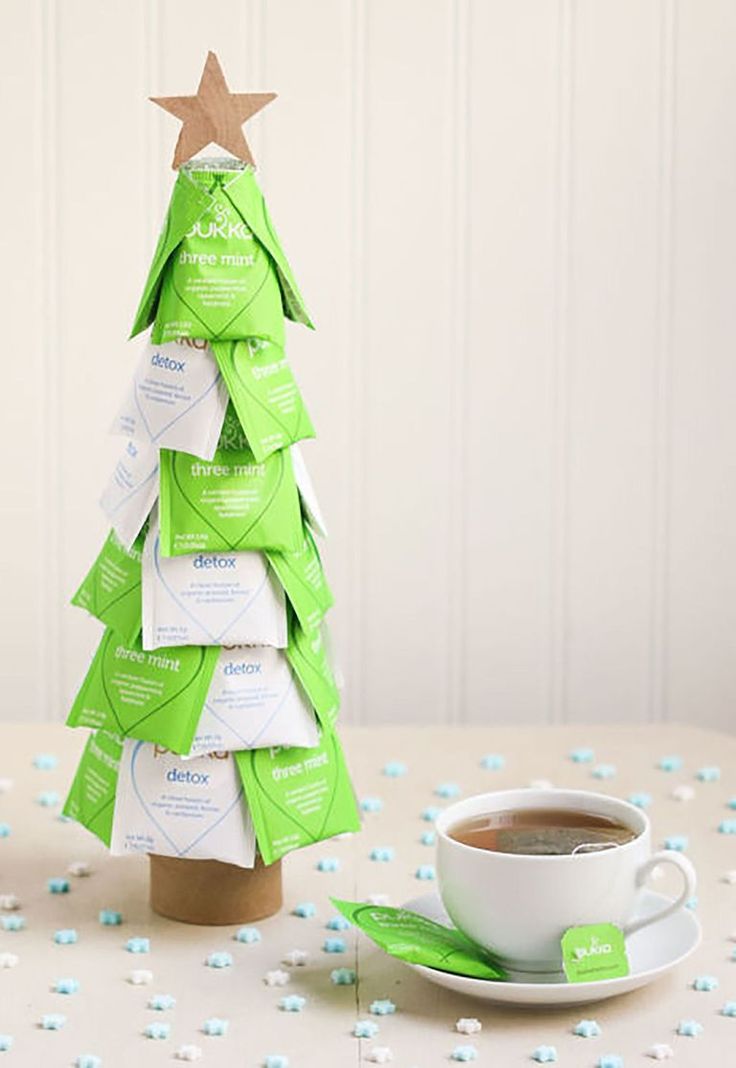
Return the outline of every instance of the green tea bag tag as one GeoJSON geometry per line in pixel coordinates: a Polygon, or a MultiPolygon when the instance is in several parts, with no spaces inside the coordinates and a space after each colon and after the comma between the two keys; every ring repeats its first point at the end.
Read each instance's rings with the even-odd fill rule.
{"type": "Polygon", "coordinates": [[[299,548],[290,552],[265,552],[268,560],[285,591],[291,605],[302,628],[307,629],[317,626],[333,603],[333,596],[325,578],[318,550],[312,533],[305,524],[302,533],[302,539],[299,548]]]}
{"type": "Polygon", "coordinates": [[[127,643],[134,642],[141,630],[141,560],[145,533],[140,534],[131,548],[126,550],[113,530],[108,537],[88,573],[72,599],[72,604],[82,608],[112,629],[127,643]]]}
{"type": "Polygon", "coordinates": [[[629,964],[627,956],[623,931],[617,926],[611,923],[601,923],[576,926],[566,930],[561,941],[564,973],[570,983],[594,981],[628,976],[629,972],[629,964]]]}
{"type": "Polygon", "coordinates": [[[326,644],[320,627],[302,628],[292,614],[289,624],[289,641],[286,651],[286,657],[300,682],[323,727],[332,727],[336,721],[340,702],[339,692],[328,660],[326,644]]]}
{"type": "Polygon", "coordinates": [[[118,735],[99,730],[93,733],[88,740],[77,768],[76,773],[63,807],[63,814],[83,825],[109,847],[111,838],[115,800],[123,741],[118,735]]]}

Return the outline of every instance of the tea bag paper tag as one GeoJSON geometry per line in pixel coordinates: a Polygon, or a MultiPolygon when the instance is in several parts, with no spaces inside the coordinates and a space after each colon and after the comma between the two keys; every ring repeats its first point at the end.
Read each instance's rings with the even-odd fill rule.
{"type": "Polygon", "coordinates": [[[327,528],[319,502],[301,450],[297,445],[293,445],[290,450],[295,478],[299,492],[301,505],[305,520],[313,531],[323,538],[327,538],[327,528]]]}
{"type": "Polygon", "coordinates": [[[140,642],[125,643],[109,628],[102,639],[67,719],[67,725],[97,728],[163,745],[178,753],[189,752],[220,651],[218,647],[186,646],[146,652],[140,642]]]}
{"type": "Polygon", "coordinates": [[[568,929],[564,934],[561,943],[564,971],[568,981],[572,983],[593,981],[622,977],[629,975],[629,962],[627,956],[623,931],[617,926],[611,923],[601,923],[577,926],[568,929]]]}
{"type": "Polygon", "coordinates": [[[360,830],[360,816],[339,740],[333,731],[323,731],[319,745],[311,748],[286,747],[260,748],[235,753],[256,833],[259,850],[265,864],[270,864],[292,850],[333,837],[339,833],[360,830]]]}
{"type": "Polygon", "coordinates": [[[243,786],[230,753],[215,753],[185,762],[163,746],[127,739],[123,751],[112,832],[111,853],[117,855],[132,853],[154,853],[169,856],[218,860],[244,867],[252,867],[255,859],[255,840],[251,821],[244,799],[243,786]]]}
{"type": "Polygon", "coordinates": [[[506,973],[492,958],[455,928],[446,927],[410,910],[385,906],[374,906],[366,903],[350,902],[332,898],[332,903],[351,923],[365,933],[380,948],[398,959],[453,974],[488,980],[505,979],[506,973]]]}
{"type": "Polygon", "coordinates": [[[124,548],[130,549],[141,530],[157,498],[159,490],[159,452],[153,444],[145,445],[130,439],[127,443],[100,500],[100,505],[124,548]]]}
{"type": "Polygon", "coordinates": [[[253,454],[259,461],[279,449],[284,448],[300,440],[315,437],[315,431],[282,348],[260,338],[249,338],[226,342],[212,341],[212,351],[226,384],[234,410],[253,454]]]}
{"type": "Polygon", "coordinates": [[[299,548],[290,552],[266,552],[267,557],[285,591],[291,605],[302,627],[308,629],[317,626],[333,603],[333,597],[325,577],[315,539],[306,524],[302,531],[302,539],[299,548]]]}
{"type": "Polygon", "coordinates": [[[215,751],[229,751],[279,745],[313,747],[319,743],[319,734],[315,717],[282,650],[263,646],[236,646],[222,649],[189,756],[215,751]]]}
{"type": "Polygon", "coordinates": [[[287,643],[287,625],[284,590],[261,552],[199,553],[165,558],[161,553],[158,521],[154,513],[145,542],[142,562],[143,584],[142,608],[144,649],[184,645],[262,645],[283,648],[287,643]]]}
{"type": "Polygon", "coordinates": [[[143,545],[143,534],[139,535],[132,547],[126,550],[112,529],[99,554],[72,599],[72,604],[84,609],[116,632],[127,643],[133,642],[138,637],[141,627],[141,557],[143,545]]]}
{"type": "Polygon", "coordinates": [[[63,814],[77,821],[98,837],[105,845],[110,846],[119,766],[124,740],[117,735],[100,730],[93,733],[88,739],[63,808],[63,814]]]}
{"type": "Polygon", "coordinates": [[[198,552],[223,552],[270,549],[289,551],[300,548],[303,536],[299,497],[290,457],[286,449],[275,453],[258,463],[250,450],[217,450],[212,463],[204,462],[191,454],[163,449],[161,453],[160,492],[161,551],[164,556],[175,556],[198,552]]]}
{"type": "Polygon", "coordinates": [[[111,431],[141,443],[188,452],[210,461],[216,449],[228,402],[227,388],[206,342],[198,339],[181,339],[164,345],[146,344],[126,397],[113,423],[111,431]]]}

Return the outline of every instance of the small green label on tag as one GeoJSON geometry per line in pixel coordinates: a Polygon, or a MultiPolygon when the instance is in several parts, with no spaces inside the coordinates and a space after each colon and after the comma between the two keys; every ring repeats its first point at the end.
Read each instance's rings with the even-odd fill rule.
{"type": "Polygon", "coordinates": [[[561,943],[564,970],[568,981],[572,983],[601,980],[622,977],[629,974],[629,964],[626,953],[624,935],[621,929],[612,923],[601,923],[577,926],[568,929],[563,936],[561,943]]]}

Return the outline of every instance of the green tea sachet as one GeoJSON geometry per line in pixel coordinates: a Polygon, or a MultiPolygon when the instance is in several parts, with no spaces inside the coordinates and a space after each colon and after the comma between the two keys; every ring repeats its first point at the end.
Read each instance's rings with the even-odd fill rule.
{"type": "Polygon", "coordinates": [[[343,901],[332,897],[332,902],[341,913],[384,951],[403,961],[459,975],[488,980],[503,980],[508,976],[497,962],[458,930],[441,925],[419,914],[405,909],[343,901]]]}
{"type": "Polygon", "coordinates": [[[213,341],[211,347],[249,446],[257,461],[261,460],[273,452],[301,440],[315,437],[315,431],[282,348],[260,338],[249,338],[245,340],[220,342],[213,341]]]}
{"type": "Polygon", "coordinates": [[[102,639],[67,719],[67,725],[98,728],[162,745],[181,755],[189,752],[220,652],[219,647],[186,646],[165,648],[145,652],[138,638],[134,643],[125,643],[109,628],[102,639]]]}
{"type": "Polygon", "coordinates": [[[294,616],[290,614],[289,625],[289,641],[286,651],[286,657],[290,664],[324,728],[333,727],[336,721],[340,702],[339,693],[327,655],[326,645],[320,627],[302,628],[294,616]]]}
{"type": "Polygon", "coordinates": [[[124,740],[116,734],[98,730],[89,737],[77,768],[76,773],[63,807],[63,814],[80,823],[98,837],[105,845],[110,846],[119,768],[124,740]]]}
{"type": "Polygon", "coordinates": [[[259,337],[283,346],[284,336],[284,316],[312,326],[285,256],[276,235],[252,169],[225,169],[191,164],[180,169],[164,224],[131,334],[136,335],[155,319],[151,337],[155,345],[183,337],[219,340],[259,337]]]}
{"type": "Polygon", "coordinates": [[[82,608],[116,632],[124,642],[134,642],[141,630],[141,562],[145,531],[140,534],[131,548],[126,550],[112,529],[95,561],[72,599],[72,604],[82,608]]]}
{"type": "Polygon", "coordinates": [[[300,548],[303,539],[300,501],[288,450],[278,451],[258,463],[249,449],[232,450],[218,449],[211,463],[187,453],[160,450],[160,541],[162,556],[174,556],[192,553],[272,549],[282,551],[291,551],[300,548]]]}
{"type": "Polygon", "coordinates": [[[319,746],[312,748],[278,747],[235,752],[255,830],[258,847],[265,864],[270,864],[292,850],[360,828],[360,816],[339,740],[333,730],[323,730],[319,746]]]}
{"type": "Polygon", "coordinates": [[[308,527],[304,524],[299,548],[289,552],[266,551],[266,555],[284,590],[302,628],[309,629],[318,625],[334,602],[333,596],[327,583],[314,537],[308,527]]]}

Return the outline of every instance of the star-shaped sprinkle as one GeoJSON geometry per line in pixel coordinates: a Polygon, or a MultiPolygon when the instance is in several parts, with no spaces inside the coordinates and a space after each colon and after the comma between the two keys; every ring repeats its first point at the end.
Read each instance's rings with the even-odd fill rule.
{"type": "Polygon", "coordinates": [[[330,974],[330,980],[335,985],[343,985],[347,986],[354,985],[356,981],[356,974],[354,970],[347,968],[339,968],[331,971],[330,974]]]}
{"type": "Polygon", "coordinates": [[[128,952],[138,954],[146,954],[150,952],[150,942],[149,938],[136,936],[127,940],[125,948],[128,952]]]}
{"type": "Polygon", "coordinates": [[[98,918],[100,924],[104,926],[117,926],[122,924],[123,920],[122,913],[116,910],[108,909],[101,909],[98,918]]]}
{"type": "Polygon", "coordinates": [[[287,1056],[280,1054],[267,1054],[263,1062],[264,1068],[289,1068],[289,1060],[287,1056]]]}
{"type": "Polygon", "coordinates": [[[63,1014],[55,1013],[50,1013],[42,1015],[40,1025],[43,1030],[60,1030],[66,1023],[66,1018],[63,1014]]]}
{"type": "Polygon", "coordinates": [[[697,896],[693,896],[684,901],[684,907],[690,910],[693,910],[697,908],[699,900],[697,896]]]}
{"type": "Polygon", "coordinates": [[[570,752],[569,756],[571,761],[575,763],[591,763],[594,759],[594,750],[589,747],[577,747],[570,752]]]}
{"type": "Polygon", "coordinates": [[[149,985],[153,980],[153,972],[146,969],[135,969],[130,972],[128,976],[128,981],[133,985],[149,985]]]}
{"type": "Polygon", "coordinates": [[[446,799],[454,798],[460,795],[461,789],[457,783],[451,782],[444,782],[437,785],[434,790],[435,795],[441,798],[446,799]]]}
{"type": "Polygon", "coordinates": [[[61,978],[56,980],[53,986],[54,991],[61,994],[70,995],[78,992],[80,985],[78,980],[74,978],[61,978]]]}
{"type": "Polygon", "coordinates": [[[592,777],[601,780],[607,780],[616,776],[616,769],[615,765],[605,763],[601,763],[594,767],[591,772],[592,777]]]}
{"type": "Polygon", "coordinates": [[[275,987],[276,986],[283,986],[290,982],[290,973],[281,969],[276,969],[265,972],[264,981],[267,986],[275,987]]]}
{"type": "Polygon", "coordinates": [[[420,812],[420,817],[423,821],[434,823],[440,814],[442,809],[436,806],[428,806],[420,812]]]}
{"type": "Polygon", "coordinates": [[[637,792],[629,795],[628,799],[630,803],[639,808],[644,809],[648,808],[652,803],[652,797],[649,793],[643,792],[637,792]]]}
{"type": "Polygon", "coordinates": [[[717,766],[706,766],[699,769],[696,773],[696,778],[702,782],[715,782],[720,780],[721,774],[720,768],[717,766]]]}
{"type": "Polygon", "coordinates": [[[395,856],[395,852],[393,848],[385,846],[386,847],[374,847],[369,854],[371,860],[378,862],[389,862],[393,860],[395,856]]]}
{"type": "Polygon", "coordinates": [[[389,999],[377,999],[372,1002],[369,1007],[370,1013],[374,1015],[388,1015],[396,1013],[396,1005],[389,999]]]}
{"type": "Polygon", "coordinates": [[[487,770],[501,770],[505,765],[505,758],[500,754],[491,753],[484,756],[480,762],[481,767],[487,770]]]}
{"type": "Polygon", "coordinates": [[[367,1055],[367,1059],[372,1063],[383,1064],[390,1063],[393,1059],[393,1051],[388,1047],[377,1047],[372,1048],[367,1055]]]}
{"type": "Polygon", "coordinates": [[[452,1051],[450,1055],[452,1060],[460,1062],[469,1062],[477,1059],[478,1055],[477,1049],[472,1044],[457,1045],[452,1051]]]}
{"type": "Polygon", "coordinates": [[[337,931],[344,931],[350,928],[351,925],[347,919],[341,915],[335,915],[329,919],[325,925],[326,929],[337,931]]]}
{"type": "Polygon", "coordinates": [[[324,952],[335,954],[346,952],[347,948],[345,940],[341,938],[334,937],[325,939],[322,947],[324,952]]]}
{"type": "Polygon", "coordinates": [[[21,905],[20,899],[13,893],[0,894],[0,910],[9,911],[13,911],[19,909],[21,905]]]}
{"type": "Polygon", "coordinates": [[[69,874],[75,877],[86,877],[90,875],[92,871],[90,864],[85,861],[75,861],[70,863],[67,870],[69,874]]]}
{"type": "Polygon", "coordinates": [[[324,857],[319,859],[315,867],[319,872],[335,872],[339,870],[341,865],[339,859],[335,857],[324,857]]]}
{"type": "Polygon", "coordinates": [[[668,835],[664,840],[664,848],[679,852],[683,852],[687,849],[689,840],[687,836],[682,834],[668,835]]]}
{"type": "Polygon", "coordinates": [[[78,1055],[74,1062],[75,1068],[101,1068],[102,1064],[102,1061],[100,1057],[94,1054],[87,1053],[78,1055]]]}
{"type": "Polygon", "coordinates": [[[0,822],[0,838],[8,838],[11,834],[11,826],[6,822],[0,822]]]}
{"type": "Polygon", "coordinates": [[[275,98],[275,93],[231,93],[216,54],[209,51],[196,96],[151,97],[152,101],[183,122],[174,154],[173,167],[178,168],[212,142],[245,162],[253,165],[253,158],[242,130],[243,124],[275,98]]]}
{"type": "Polygon", "coordinates": [[[683,765],[683,761],[681,757],[677,755],[667,755],[660,758],[658,765],[659,769],[668,772],[678,771],[683,765]]]}
{"type": "Polygon", "coordinates": [[[482,1029],[482,1023],[476,1018],[459,1018],[455,1024],[455,1030],[456,1032],[468,1035],[479,1033],[482,1029]]]}
{"type": "Polygon", "coordinates": [[[187,1062],[192,1062],[198,1060],[202,1057],[202,1048],[192,1044],[184,1044],[177,1049],[175,1053],[175,1058],[187,1062]]]}
{"type": "Polygon", "coordinates": [[[165,1011],[174,1008],[176,1004],[176,998],[168,994],[156,994],[151,997],[148,1002],[148,1008],[157,1011],[165,1011]]]}
{"type": "Polygon", "coordinates": [[[383,808],[383,803],[381,799],[377,797],[365,797],[360,802],[360,806],[361,810],[367,813],[379,813],[383,808]]]}
{"type": "Polygon", "coordinates": [[[46,753],[39,753],[34,756],[33,761],[33,766],[39,770],[50,770],[55,768],[58,764],[58,759],[55,755],[46,753]]]}
{"type": "Polygon", "coordinates": [[[654,1043],[647,1051],[646,1055],[655,1060],[662,1060],[671,1058],[674,1056],[674,1052],[671,1046],[665,1043],[654,1043]]]}
{"type": "Polygon", "coordinates": [[[427,881],[434,880],[436,877],[436,872],[433,865],[425,864],[427,865],[420,865],[415,872],[415,879],[427,881]]]}
{"type": "Polygon", "coordinates": [[[207,956],[205,963],[210,968],[220,969],[232,967],[233,959],[230,953],[222,951],[215,951],[207,956]]]}
{"type": "Polygon", "coordinates": [[[294,915],[301,918],[310,918],[316,914],[316,906],[311,902],[303,902],[298,904],[297,904],[293,910],[294,915]]]}
{"type": "Polygon", "coordinates": [[[238,929],[234,936],[235,940],[241,943],[249,944],[253,944],[261,942],[261,933],[257,928],[245,926],[238,929]]]}
{"type": "Polygon", "coordinates": [[[690,784],[680,784],[671,790],[671,797],[677,801],[686,802],[690,801],[695,797],[696,793],[695,789],[690,784]]]}
{"type": "Polygon", "coordinates": [[[353,1030],[353,1036],[360,1038],[373,1038],[379,1033],[379,1025],[373,1021],[368,1019],[356,1021],[353,1030]]]}
{"type": "Polygon", "coordinates": [[[373,893],[375,894],[370,894],[365,898],[365,902],[374,906],[379,907],[388,906],[390,903],[390,898],[388,894],[382,893],[373,893]]]}
{"type": "Polygon", "coordinates": [[[703,1031],[703,1025],[697,1021],[690,1019],[680,1020],[677,1029],[677,1034],[682,1036],[691,1037],[698,1037],[703,1031]]]}
{"type": "Polygon", "coordinates": [[[10,1050],[13,1044],[13,1036],[6,1034],[0,1034],[0,1052],[6,1052],[10,1050]]]}
{"type": "Polygon", "coordinates": [[[694,990],[704,992],[709,992],[718,988],[719,982],[715,976],[709,975],[703,975],[695,978],[692,984],[694,990]]]}
{"type": "Polygon", "coordinates": [[[736,835],[736,819],[721,820],[718,826],[719,833],[730,835],[736,835]]]}
{"type": "Polygon", "coordinates": [[[309,959],[309,954],[307,951],[299,949],[294,949],[284,954],[283,963],[296,967],[305,966],[309,959]]]}
{"type": "Polygon", "coordinates": [[[296,994],[292,994],[281,998],[279,1002],[279,1007],[282,1011],[289,1012],[301,1012],[304,1008],[306,1004],[306,998],[296,994]]]}
{"type": "Polygon", "coordinates": [[[382,770],[384,775],[391,778],[396,778],[401,777],[407,774],[408,769],[406,764],[400,761],[390,761],[384,765],[382,770]]]}
{"type": "Polygon", "coordinates": [[[165,1022],[152,1022],[147,1025],[144,1030],[144,1034],[147,1038],[164,1040],[168,1038],[170,1034],[170,1024],[165,1022]]]}
{"type": "Polygon", "coordinates": [[[552,1063],[557,1061],[557,1052],[555,1047],[550,1045],[540,1045],[534,1049],[531,1055],[532,1059],[539,1063],[552,1063]]]}
{"type": "Polygon", "coordinates": [[[601,1036],[601,1028],[595,1019],[582,1019],[573,1027],[573,1034],[580,1037],[589,1038],[601,1036]]]}
{"type": "Polygon", "coordinates": [[[420,837],[420,844],[427,846],[433,846],[436,842],[436,831],[424,831],[420,837]]]}
{"type": "Polygon", "coordinates": [[[736,1018],[736,1001],[729,1001],[724,1004],[721,1010],[721,1015],[728,1017],[736,1018]]]}
{"type": "Polygon", "coordinates": [[[57,791],[43,791],[37,795],[36,802],[42,807],[53,807],[59,804],[61,799],[57,791]]]}
{"type": "Polygon", "coordinates": [[[70,884],[67,878],[59,877],[52,877],[47,882],[47,888],[50,893],[55,894],[64,894],[70,892],[70,884]]]}
{"type": "Polygon", "coordinates": [[[9,952],[0,953],[0,968],[7,969],[14,967],[18,964],[19,958],[16,954],[9,952]]]}
{"type": "Polygon", "coordinates": [[[0,795],[7,793],[13,788],[14,783],[12,779],[4,777],[0,778],[0,795]]]}
{"type": "Polygon", "coordinates": [[[0,926],[4,931],[13,932],[23,930],[26,925],[25,917],[16,913],[11,913],[10,915],[4,916],[0,916],[0,926]]]}
{"type": "Polygon", "coordinates": [[[223,1036],[227,1034],[229,1023],[227,1019],[213,1017],[205,1020],[202,1028],[204,1033],[211,1036],[223,1036]]]}
{"type": "Polygon", "coordinates": [[[600,1057],[596,1064],[596,1068],[624,1068],[624,1062],[622,1057],[616,1054],[607,1054],[600,1057]]]}

